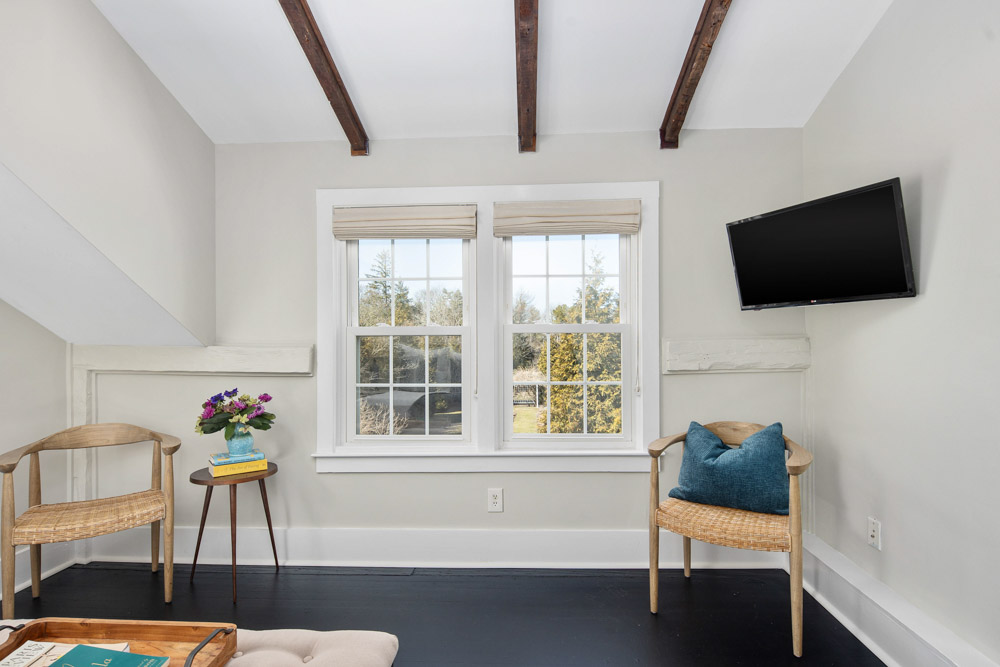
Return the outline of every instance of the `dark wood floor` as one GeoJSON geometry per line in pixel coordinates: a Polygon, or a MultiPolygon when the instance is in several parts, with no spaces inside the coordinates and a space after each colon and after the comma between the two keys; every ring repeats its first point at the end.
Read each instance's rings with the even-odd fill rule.
{"type": "Polygon", "coordinates": [[[657,665],[681,666],[748,665],[882,665],[880,661],[807,594],[804,607],[804,657],[796,660],[791,653],[788,575],[780,570],[697,570],[688,582],[678,571],[662,571],[659,615],[648,612],[648,577],[640,570],[533,570],[286,567],[277,575],[273,568],[242,566],[239,570],[239,601],[232,604],[230,570],[224,566],[199,566],[194,585],[189,584],[189,566],[176,566],[174,603],[162,604],[162,574],[150,574],[148,565],[97,563],[69,568],[43,581],[42,598],[32,601],[29,589],[16,594],[16,617],[59,616],[235,622],[241,628],[373,629],[391,632],[400,638],[396,667],[529,667],[657,665]]]}

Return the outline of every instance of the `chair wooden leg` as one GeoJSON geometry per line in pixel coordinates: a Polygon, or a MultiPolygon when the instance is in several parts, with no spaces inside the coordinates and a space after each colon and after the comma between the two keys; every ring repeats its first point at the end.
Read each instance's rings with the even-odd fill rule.
{"type": "Polygon", "coordinates": [[[649,521],[650,589],[650,611],[655,614],[658,610],[658,579],[659,557],[659,527],[656,521],[656,516],[659,505],[659,459],[654,456],[651,460],[650,476],[649,521]]]}
{"type": "Polygon", "coordinates": [[[790,554],[790,569],[791,616],[793,643],[793,654],[797,657],[801,657],[803,648],[803,594],[802,571],[802,551],[801,542],[797,545],[793,544],[790,554]]]}
{"type": "Polygon", "coordinates": [[[684,535],[683,540],[684,577],[690,578],[691,572],[691,538],[684,535]]]}
{"type": "Polygon", "coordinates": [[[40,597],[41,551],[41,545],[30,545],[31,586],[32,590],[32,598],[36,599],[40,597]]]}
{"type": "Polygon", "coordinates": [[[14,547],[5,539],[0,552],[0,568],[2,568],[2,614],[3,620],[8,620],[14,617],[14,547]]]}
{"type": "Polygon", "coordinates": [[[14,618],[14,581],[15,565],[14,546],[12,540],[14,517],[14,504],[13,473],[4,473],[2,488],[2,517],[0,517],[0,580],[0,592],[2,592],[2,618],[6,620],[14,618]]]}
{"type": "Polygon", "coordinates": [[[650,541],[649,545],[650,559],[649,569],[650,607],[651,613],[657,613],[658,609],[658,575],[659,553],[659,527],[654,523],[650,528],[650,541]]]}
{"type": "Polygon", "coordinates": [[[164,599],[167,604],[172,603],[174,564],[174,488],[173,457],[169,454],[165,459],[164,491],[165,501],[165,513],[163,522],[164,542],[164,599]]]}
{"type": "Polygon", "coordinates": [[[172,603],[173,579],[173,558],[174,544],[173,525],[165,526],[164,533],[164,595],[165,603],[172,603]]]}
{"type": "Polygon", "coordinates": [[[151,524],[151,570],[154,574],[158,571],[159,565],[159,548],[160,526],[160,521],[156,521],[151,524]]]}
{"type": "MultiPolygon", "coordinates": [[[[34,452],[30,456],[29,485],[29,506],[34,507],[41,504],[40,460],[38,453],[34,452]]],[[[40,596],[41,550],[41,545],[30,545],[29,551],[30,555],[30,562],[32,590],[32,596],[35,600],[40,596]]]]}

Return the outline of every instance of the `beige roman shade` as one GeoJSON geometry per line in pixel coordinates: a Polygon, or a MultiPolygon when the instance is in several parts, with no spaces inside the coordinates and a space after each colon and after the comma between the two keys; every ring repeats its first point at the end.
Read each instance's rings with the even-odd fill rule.
{"type": "Polygon", "coordinates": [[[639,230],[641,201],[637,199],[616,200],[589,200],[522,202],[498,202],[494,204],[494,236],[503,237],[528,235],[596,234],[601,233],[636,234],[639,230]]]}
{"type": "Polygon", "coordinates": [[[336,239],[343,240],[409,238],[474,238],[476,234],[477,208],[475,204],[458,205],[435,205],[356,207],[335,207],[333,213],[333,234],[336,239]]]}

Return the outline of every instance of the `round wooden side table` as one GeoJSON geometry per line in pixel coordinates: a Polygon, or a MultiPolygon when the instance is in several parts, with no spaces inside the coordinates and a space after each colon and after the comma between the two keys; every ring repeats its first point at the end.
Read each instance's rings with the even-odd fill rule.
{"type": "Polygon", "coordinates": [[[264,479],[277,473],[278,466],[270,461],[266,470],[262,471],[217,477],[213,477],[207,467],[197,470],[190,475],[190,483],[206,486],[206,493],[190,577],[193,582],[197,560],[213,489],[217,486],[230,486],[230,509],[232,556],[232,572],[233,602],[236,603],[237,596],[236,575],[236,489],[239,484],[258,481],[273,551],[276,571],[279,567],[275,542],[264,479]]]}

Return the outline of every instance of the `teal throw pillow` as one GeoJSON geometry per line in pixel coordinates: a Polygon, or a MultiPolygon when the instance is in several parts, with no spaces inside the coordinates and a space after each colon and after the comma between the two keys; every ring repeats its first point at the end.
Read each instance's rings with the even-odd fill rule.
{"type": "Polygon", "coordinates": [[[785,450],[781,423],[775,423],[745,439],[739,448],[731,448],[712,432],[696,422],[691,422],[685,439],[682,462],[677,486],[668,493],[670,497],[703,504],[728,507],[764,513],[788,515],[788,477],[785,465],[785,450]]]}

